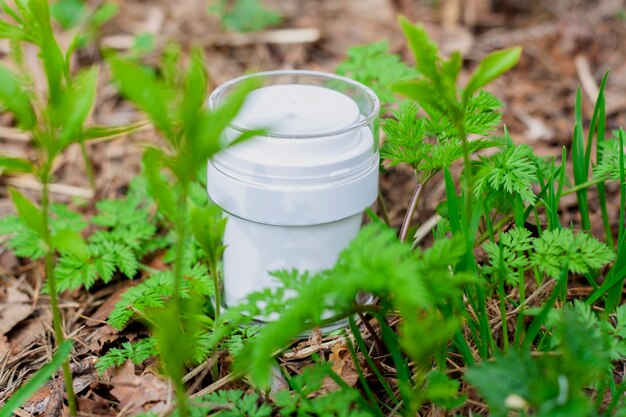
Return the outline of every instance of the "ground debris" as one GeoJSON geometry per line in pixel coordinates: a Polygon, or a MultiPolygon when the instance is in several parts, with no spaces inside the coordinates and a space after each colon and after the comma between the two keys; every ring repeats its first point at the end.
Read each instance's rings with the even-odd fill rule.
{"type": "Polygon", "coordinates": [[[155,411],[165,409],[169,401],[170,393],[170,388],[168,383],[160,377],[148,372],[136,376],[135,367],[129,360],[125,364],[113,371],[111,380],[110,381],[113,386],[110,392],[119,402],[119,407],[121,415],[126,416],[134,415],[144,411],[150,410],[155,411]]]}

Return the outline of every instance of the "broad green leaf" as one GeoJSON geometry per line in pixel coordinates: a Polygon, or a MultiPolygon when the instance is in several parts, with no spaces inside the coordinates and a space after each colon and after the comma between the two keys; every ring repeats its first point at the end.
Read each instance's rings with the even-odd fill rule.
{"type": "Polygon", "coordinates": [[[63,29],[69,29],[78,25],[82,17],[87,13],[86,4],[83,0],[58,0],[51,5],[51,16],[61,25],[63,29]]]}
{"type": "Polygon", "coordinates": [[[206,106],[205,99],[207,92],[207,75],[203,60],[202,51],[196,49],[192,54],[191,59],[185,80],[183,102],[181,107],[182,117],[188,124],[193,122],[199,110],[206,106]]]}
{"type": "Polygon", "coordinates": [[[191,226],[194,238],[208,256],[212,259],[219,259],[224,249],[222,241],[226,223],[226,218],[222,217],[222,212],[218,206],[211,204],[205,208],[196,207],[192,208],[190,217],[191,221],[191,226]]]}
{"type": "Polygon", "coordinates": [[[112,138],[126,134],[139,129],[149,124],[146,120],[128,124],[129,125],[111,126],[97,125],[86,128],[81,132],[81,140],[85,141],[106,138],[112,138]]]}
{"type": "Polygon", "coordinates": [[[392,86],[393,91],[397,92],[403,95],[413,99],[428,113],[431,114],[433,110],[444,111],[442,107],[436,90],[431,83],[425,80],[413,80],[409,81],[404,81],[396,83],[392,86]]]}
{"type": "Polygon", "coordinates": [[[45,365],[25,384],[9,398],[0,410],[0,417],[11,417],[16,409],[23,405],[39,388],[45,384],[48,379],[61,367],[71,352],[73,342],[70,340],[66,340],[59,345],[56,353],[52,357],[51,362],[45,365]]]}
{"type": "Polygon", "coordinates": [[[25,130],[31,129],[36,124],[36,117],[32,108],[29,95],[23,86],[19,78],[4,66],[0,66],[0,103],[14,114],[19,123],[20,127],[25,130]]]}
{"type": "Polygon", "coordinates": [[[457,51],[456,51],[451,54],[449,59],[442,64],[442,73],[445,79],[454,86],[456,83],[457,79],[462,67],[462,58],[461,54],[457,51]]]}
{"type": "Polygon", "coordinates": [[[463,93],[464,100],[468,99],[473,95],[475,91],[488,84],[515,66],[518,62],[521,56],[522,49],[519,47],[514,47],[493,52],[484,58],[479,64],[477,68],[472,75],[463,93]]]}
{"type": "Polygon", "coordinates": [[[36,19],[40,32],[39,41],[40,53],[47,79],[50,98],[51,102],[55,103],[60,100],[62,92],[63,78],[66,73],[67,69],[63,55],[59,46],[54,36],[50,22],[50,12],[47,0],[30,0],[28,4],[31,12],[36,19]]]}
{"type": "Polygon", "coordinates": [[[0,156],[0,171],[5,170],[11,172],[21,172],[28,173],[32,172],[34,168],[32,164],[27,160],[19,158],[0,156]]]}
{"type": "Polygon", "coordinates": [[[169,219],[175,223],[180,216],[177,210],[177,206],[174,198],[172,185],[166,181],[161,172],[163,155],[160,151],[154,148],[148,148],[144,154],[143,163],[148,184],[149,191],[151,195],[157,203],[160,211],[169,219]]]}
{"type": "MultiPolygon", "coordinates": [[[[226,128],[235,117],[244,103],[248,93],[259,87],[258,81],[250,79],[244,82],[230,94],[226,101],[218,108],[211,112],[203,112],[198,116],[197,127],[194,132],[189,132],[188,140],[189,142],[189,157],[195,161],[196,169],[198,164],[205,164],[207,160],[220,150],[223,145],[220,141],[221,135],[226,128]]],[[[260,133],[258,129],[244,136],[242,140],[260,133]]]]}
{"type": "Polygon", "coordinates": [[[78,141],[82,138],[80,134],[84,123],[92,109],[95,102],[97,89],[98,75],[98,71],[96,67],[92,67],[76,76],[63,95],[60,105],[54,111],[56,122],[62,130],[59,139],[62,147],[78,141]]]}
{"type": "Polygon", "coordinates": [[[105,23],[118,14],[119,10],[119,6],[115,3],[111,2],[105,2],[92,14],[89,20],[92,25],[96,26],[100,26],[105,23]]]}
{"type": "Polygon", "coordinates": [[[20,219],[32,230],[42,236],[46,233],[45,229],[44,216],[43,212],[33,203],[15,189],[11,187],[9,190],[11,198],[18,212],[20,219]]]}
{"type": "Polygon", "coordinates": [[[399,19],[402,29],[414,54],[416,61],[416,67],[418,71],[428,78],[435,81],[439,79],[439,74],[437,66],[438,58],[438,49],[437,44],[432,41],[421,24],[414,25],[402,15],[399,19]]]}
{"type": "Polygon", "coordinates": [[[117,58],[112,58],[109,62],[115,80],[119,83],[122,94],[124,95],[140,109],[145,112],[156,127],[168,138],[172,138],[172,128],[167,109],[167,96],[165,86],[157,78],[154,74],[147,71],[137,64],[117,58]]]}
{"type": "Polygon", "coordinates": [[[81,234],[73,230],[67,229],[56,232],[52,237],[52,244],[55,249],[62,253],[65,253],[79,257],[81,259],[86,260],[89,256],[89,251],[85,241],[81,234]]]}
{"type": "Polygon", "coordinates": [[[96,93],[98,85],[98,71],[96,67],[92,67],[76,76],[65,91],[59,103],[51,106],[50,113],[53,124],[61,129],[61,133],[59,137],[59,143],[62,148],[72,143],[80,141],[82,138],[81,132],[86,119],[94,105],[96,98],[96,93]]]}

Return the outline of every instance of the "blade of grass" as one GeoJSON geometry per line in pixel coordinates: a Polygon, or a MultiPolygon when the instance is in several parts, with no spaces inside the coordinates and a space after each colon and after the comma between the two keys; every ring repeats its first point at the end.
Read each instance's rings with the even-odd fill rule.
{"type": "Polygon", "coordinates": [[[49,363],[44,366],[25,384],[7,400],[5,404],[0,410],[0,417],[11,417],[16,409],[23,405],[64,363],[71,351],[73,343],[71,340],[66,340],[59,345],[59,347],[49,363]]]}
{"type": "Polygon", "coordinates": [[[383,388],[393,402],[397,405],[399,401],[397,399],[393,391],[389,386],[389,385],[378,369],[376,365],[369,354],[367,347],[353,317],[349,315],[348,320],[350,329],[354,337],[358,347],[361,351],[365,358],[367,364],[370,369],[374,374],[378,380],[381,384],[383,388]]]}
{"type": "Polygon", "coordinates": [[[452,176],[448,167],[444,167],[444,173],[445,189],[447,201],[448,211],[448,215],[450,223],[451,230],[453,235],[457,235],[460,231],[461,227],[459,219],[459,207],[458,198],[452,177],[452,176]]]}
{"type": "Polygon", "coordinates": [[[370,386],[365,377],[353,344],[349,337],[346,337],[346,343],[354,364],[357,371],[358,377],[361,384],[369,401],[371,407],[368,407],[373,410],[378,417],[383,417],[384,415],[378,404],[378,401],[370,386]]]}
{"type": "MultiPolygon", "coordinates": [[[[608,77],[608,70],[602,80],[599,89],[588,133],[585,154],[585,165],[588,169],[590,165],[590,160],[593,142],[594,133],[601,133],[597,129],[602,122],[603,125],[605,121],[602,113],[602,109],[604,106],[604,91],[608,77]]],[[[599,139],[598,135],[597,139],[599,139]]]]}
{"type": "Polygon", "coordinates": [[[396,368],[397,374],[397,381],[402,401],[407,407],[410,407],[411,401],[410,402],[412,388],[411,385],[411,375],[408,363],[405,357],[400,350],[400,343],[396,334],[387,324],[383,315],[378,314],[374,314],[381,326],[381,330],[382,338],[390,354],[396,368]]]}
{"type": "MultiPolygon", "coordinates": [[[[615,270],[621,272],[626,266],[626,247],[625,231],[626,199],[626,169],[624,161],[624,132],[621,128],[618,133],[619,144],[620,194],[619,227],[618,225],[618,252],[616,261],[611,271],[615,270]]],[[[620,303],[622,297],[622,293],[624,285],[624,278],[623,274],[616,274],[611,278],[614,283],[608,291],[605,309],[605,314],[609,314],[615,310],[620,303]]]]}
{"type": "MultiPolygon", "coordinates": [[[[586,163],[584,144],[582,116],[581,90],[579,86],[577,91],[575,111],[576,121],[572,141],[572,158],[575,184],[578,185],[586,182],[588,178],[588,166],[586,163]]],[[[582,228],[585,230],[590,230],[590,223],[587,188],[583,188],[576,192],[577,196],[579,211],[581,216],[582,228]]]]}
{"type": "MultiPolygon", "coordinates": [[[[596,160],[598,164],[602,159],[602,148],[601,144],[605,141],[606,121],[606,105],[603,91],[607,80],[609,71],[607,71],[602,81],[601,89],[596,106],[599,110],[597,126],[596,153],[596,160]]],[[[602,182],[597,185],[598,192],[598,196],[604,229],[605,241],[611,249],[615,249],[615,246],[612,234],[610,222],[606,204],[606,190],[605,183],[602,182]]]]}

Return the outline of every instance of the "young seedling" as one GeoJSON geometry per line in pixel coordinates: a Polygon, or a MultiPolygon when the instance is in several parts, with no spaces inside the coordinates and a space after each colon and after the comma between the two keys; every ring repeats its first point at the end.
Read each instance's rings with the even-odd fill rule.
{"type": "Polygon", "coordinates": [[[212,156],[226,146],[243,141],[260,133],[260,131],[249,131],[241,134],[229,144],[222,141],[222,133],[240,109],[248,92],[256,86],[251,83],[245,84],[231,95],[222,107],[214,111],[207,109],[208,80],[201,51],[195,51],[191,56],[188,67],[182,72],[178,64],[180,51],[174,46],[165,51],[163,69],[164,79],[159,78],[135,63],[112,57],[109,61],[114,76],[123,95],[144,111],[166,141],[167,147],[149,147],[144,154],[143,162],[149,190],[160,211],[175,230],[173,277],[173,293],[168,307],[146,314],[156,335],[156,343],[163,362],[164,371],[174,382],[180,416],[186,416],[188,412],[186,393],[182,378],[183,366],[191,360],[189,345],[193,343],[191,336],[203,324],[192,321],[200,318],[202,312],[193,312],[192,305],[198,305],[199,301],[187,303],[184,309],[181,303],[181,287],[183,282],[185,249],[190,235],[190,222],[201,247],[206,250],[217,297],[216,309],[219,313],[219,279],[217,271],[217,263],[222,252],[221,239],[224,225],[218,213],[211,209],[193,208],[189,201],[190,188],[197,178],[198,173],[212,156]],[[149,316],[159,317],[152,321],[149,316]],[[173,181],[167,180],[166,173],[173,181]]]}
{"type": "MultiPolygon", "coordinates": [[[[14,19],[14,24],[2,21],[0,25],[0,37],[9,38],[12,48],[13,63],[20,72],[15,72],[4,66],[0,66],[0,103],[13,114],[19,128],[27,132],[36,149],[34,161],[0,155],[0,167],[9,172],[21,172],[33,174],[42,184],[40,208],[15,189],[9,191],[23,225],[43,242],[46,280],[52,311],[54,332],[57,345],[61,345],[65,339],[61,323],[61,315],[58,307],[57,284],[55,276],[55,253],[69,254],[84,260],[88,253],[87,247],[81,235],[72,228],[51,228],[51,206],[49,185],[52,177],[52,168],[57,157],[73,144],[83,144],[86,140],[118,134],[133,129],[129,127],[108,128],[104,127],[86,127],[85,123],[95,102],[98,79],[98,69],[93,67],[72,75],[69,70],[70,51],[64,55],[55,39],[50,22],[48,2],[44,0],[32,0],[26,4],[19,2],[15,11],[2,1],[0,7],[14,19]],[[34,92],[38,90],[30,78],[22,57],[21,42],[33,43],[40,51],[39,57],[46,77],[46,94],[39,96],[34,92]]],[[[70,414],[76,416],[76,406],[69,363],[65,360],[63,367],[70,414]]]]}
{"type": "MultiPolygon", "coordinates": [[[[512,48],[494,52],[482,60],[463,89],[456,84],[462,65],[462,56],[456,51],[446,61],[438,55],[438,47],[428,36],[423,26],[413,24],[402,17],[400,23],[415,57],[417,71],[422,75],[413,80],[399,82],[395,84],[394,90],[416,101],[435,123],[442,120],[448,124],[443,131],[447,133],[442,139],[439,134],[437,140],[447,139],[460,148],[465,167],[470,167],[470,155],[477,147],[466,136],[471,133],[485,134],[485,128],[494,127],[488,123],[477,128],[478,132],[472,132],[471,124],[476,111],[484,111],[488,109],[480,95],[476,96],[479,89],[487,85],[516,65],[521,55],[521,48],[512,48]]],[[[431,178],[430,172],[426,172],[416,186],[400,235],[403,241],[407,236],[409,226],[424,184],[431,178]]],[[[466,196],[470,195],[473,188],[473,176],[469,168],[465,174],[466,196]]],[[[466,198],[464,216],[468,223],[472,216],[472,198],[466,198]]],[[[474,236],[470,233],[466,233],[467,250],[471,252],[474,236]]],[[[417,136],[414,151],[418,150],[423,141],[423,134],[417,136]]],[[[445,153],[449,158],[453,150],[446,150],[445,153]]]]}
{"type": "Polygon", "coordinates": [[[233,1],[223,0],[212,0],[209,8],[209,12],[218,16],[224,29],[237,32],[255,32],[263,30],[271,26],[278,25],[282,20],[282,16],[278,11],[264,7],[261,0],[237,0],[233,1]]]}

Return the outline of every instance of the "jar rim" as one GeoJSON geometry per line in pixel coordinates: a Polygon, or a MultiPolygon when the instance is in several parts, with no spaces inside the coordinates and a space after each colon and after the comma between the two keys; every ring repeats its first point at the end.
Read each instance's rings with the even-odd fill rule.
{"type": "MultiPolygon", "coordinates": [[[[370,124],[378,117],[380,110],[380,102],[377,96],[372,89],[361,83],[350,78],[326,72],[307,70],[276,70],[258,72],[246,75],[227,81],[216,88],[210,95],[208,101],[208,106],[210,110],[215,110],[219,105],[219,99],[236,85],[250,79],[274,79],[288,76],[315,77],[321,80],[334,81],[339,81],[363,93],[371,102],[371,108],[367,114],[363,114],[358,120],[346,126],[337,129],[322,132],[300,133],[295,134],[267,131],[264,135],[265,137],[279,139],[318,139],[329,136],[334,136],[346,133],[355,130],[360,129],[370,124]]],[[[239,126],[231,121],[227,127],[242,133],[249,131],[251,129],[239,126]]],[[[302,83],[302,85],[314,85],[312,84],[302,83]]]]}

